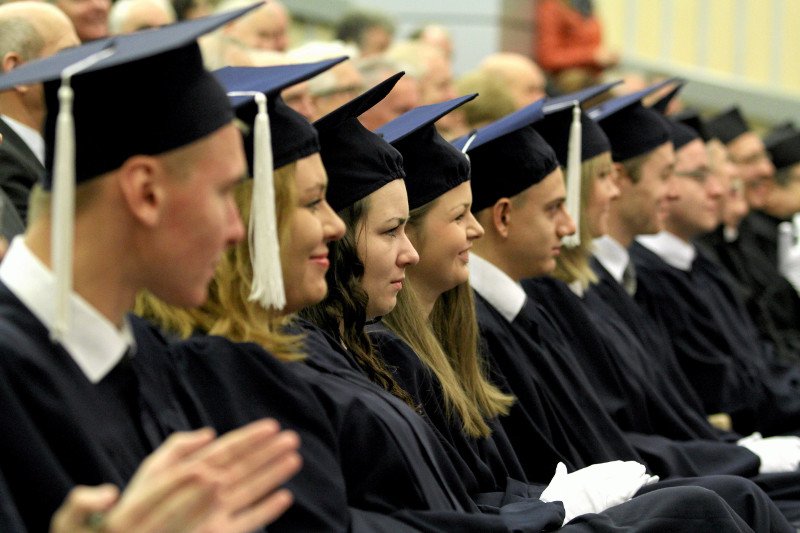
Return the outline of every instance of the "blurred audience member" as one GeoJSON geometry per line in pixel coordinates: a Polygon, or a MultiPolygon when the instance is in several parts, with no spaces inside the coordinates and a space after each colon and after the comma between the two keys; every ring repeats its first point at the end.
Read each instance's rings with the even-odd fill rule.
{"type": "Polygon", "coordinates": [[[396,62],[380,57],[375,57],[355,61],[355,64],[363,78],[365,87],[371,87],[381,82],[400,71],[406,71],[406,73],[395,85],[386,97],[359,117],[360,122],[368,129],[373,131],[419,105],[420,95],[419,83],[416,78],[416,73],[396,62]]]}
{"type": "MultiPolygon", "coordinates": [[[[362,93],[366,87],[362,77],[352,61],[345,61],[309,80],[309,88],[314,114],[312,121],[320,118],[362,93]]],[[[292,50],[288,53],[289,63],[299,63],[319,61],[342,56],[353,56],[353,49],[340,41],[325,42],[319,41],[314,41],[292,50]]]]}
{"type": "Polygon", "coordinates": [[[112,6],[109,16],[109,29],[112,34],[124,34],[165,25],[176,22],[176,15],[173,5],[167,0],[117,0],[112,6]]]}
{"type": "Polygon", "coordinates": [[[189,20],[203,17],[211,14],[214,9],[211,0],[172,0],[172,4],[176,12],[177,20],[189,20]]]}
{"type": "Polygon", "coordinates": [[[480,128],[513,112],[518,108],[506,82],[486,70],[479,69],[460,78],[456,83],[457,93],[461,95],[472,93],[478,93],[479,97],[467,103],[460,108],[464,114],[465,123],[469,130],[480,128]]]}
{"type": "Polygon", "coordinates": [[[561,93],[568,93],[597,83],[599,76],[604,69],[615,66],[619,60],[618,53],[603,46],[601,22],[594,14],[593,2],[589,0],[537,0],[535,7],[536,40],[534,57],[541,67],[552,77],[555,86],[561,93]]]}
{"type": "MultiPolygon", "coordinates": [[[[453,80],[451,63],[440,49],[424,43],[412,41],[406,41],[394,44],[387,53],[388,58],[400,64],[406,65],[417,73],[420,87],[420,105],[426,105],[442,102],[456,96],[453,80]]],[[[455,138],[454,132],[463,130],[463,120],[459,113],[450,113],[436,123],[437,129],[442,136],[449,140],[455,138]]]]}
{"type": "Polygon", "coordinates": [[[451,35],[448,29],[443,26],[436,24],[428,24],[410,34],[409,38],[412,40],[422,42],[440,49],[444,53],[448,60],[452,60],[454,52],[454,47],[451,35]]]}
{"type": "Polygon", "coordinates": [[[111,5],[111,0],[54,0],[54,4],[66,14],[72,22],[79,38],[81,42],[85,42],[107,37],[109,34],[108,22],[109,12],[111,5]]]}
{"type": "Polygon", "coordinates": [[[513,98],[515,107],[519,109],[546,96],[546,80],[543,72],[532,60],[521,54],[506,52],[501,52],[490,55],[483,60],[480,67],[490,77],[495,77],[504,83],[513,98]]]}
{"type": "MultiPolygon", "coordinates": [[[[0,148],[0,187],[10,202],[2,217],[2,234],[9,238],[23,231],[21,227],[27,220],[28,199],[33,186],[44,177],[45,145],[41,132],[46,110],[41,84],[19,86],[0,93],[0,135],[5,139],[0,148]],[[11,224],[12,211],[21,224],[11,224]]],[[[0,73],[6,73],[27,62],[49,56],[64,48],[77,45],[79,40],[74,28],[68,17],[56,7],[44,2],[21,1],[0,5],[0,73]]]]}
{"type": "Polygon", "coordinates": [[[382,54],[388,49],[392,42],[395,31],[394,23],[386,16],[376,12],[368,11],[353,11],[341,18],[335,27],[335,38],[345,43],[356,46],[361,57],[367,57],[382,54]]]}
{"type": "MultiPolygon", "coordinates": [[[[284,52],[289,48],[288,32],[290,21],[289,13],[283,4],[277,0],[271,0],[262,6],[225,26],[221,32],[231,40],[237,41],[246,47],[265,50],[272,50],[284,52]]],[[[216,11],[221,13],[253,4],[253,0],[225,0],[218,7],[216,11]]]]}

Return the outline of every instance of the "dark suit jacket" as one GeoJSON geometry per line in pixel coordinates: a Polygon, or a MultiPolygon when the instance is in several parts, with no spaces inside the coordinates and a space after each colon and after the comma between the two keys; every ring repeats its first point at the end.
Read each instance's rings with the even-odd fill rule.
{"type": "Polygon", "coordinates": [[[45,169],[28,146],[1,117],[0,120],[0,132],[4,139],[0,147],[0,187],[9,198],[23,222],[27,221],[27,211],[28,199],[31,189],[44,174],[45,169]]]}

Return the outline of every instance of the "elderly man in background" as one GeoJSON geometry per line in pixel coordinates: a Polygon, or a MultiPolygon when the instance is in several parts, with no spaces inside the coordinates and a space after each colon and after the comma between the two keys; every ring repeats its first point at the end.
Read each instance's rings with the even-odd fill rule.
{"type": "Polygon", "coordinates": [[[507,52],[500,52],[488,56],[484,59],[479,68],[490,76],[500,79],[506,86],[511,93],[517,109],[524,107],[535,101],[545,97],[546,79],[541,69],[530,59],[522,54],[507,52]]]}
{"type": "Polygon", "coordinates": [[[111,6],[111,0],[52,0],[55,6],[62,10],[70,19],[81,42],[86,42],[106,37],[109,35],[108,17],[111,6]]]}
{"type": "Polygon", "coordinates": [[[175,10],[169,0],[117,0],[112,7],[109,16],[109,29],[112,34],[124,34],[165,25],[176,22],[176,15],[175,10]]]}
{"type": "MultiPolygon", "coordinates": [[[[0,149],[0,187],[10,202],[9,208],[14,210],[24,224],[27,219],[27,204],[31,189],[44,173],[44,142],[41,130],[45,113],[45,106],[41,84],[19,86],[7,91],[0,92],[0,136],[5,137],[0,149]]],[[[55,7],[46,3],[23,1],[0,6],[0,73],[8,72],[24,63],[51,55],[63,48],[80,44],[75,29],[67,16],[55,7]]]]}
{"type": "Polygon", "coordinates": [[[365,86],[369,87],[374,86],[400,71],[406,71],[406,75],[401,78],[385,98],[361,115],[358,120],[368,129],[373,131],[419,105],[420,95],[419,83],[414,72],[400,64],[381,57],[358,60],[354,63],[363,77],[365,86]]]}

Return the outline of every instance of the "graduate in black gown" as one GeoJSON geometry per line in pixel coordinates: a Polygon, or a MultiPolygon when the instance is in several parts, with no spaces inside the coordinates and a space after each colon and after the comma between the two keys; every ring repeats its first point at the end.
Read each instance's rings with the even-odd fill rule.
{"type": "MultiPolygon", "coordinates": [[[[423,409],[423,414],[458,462],[466,462],[485,491],[508,482],[508,478],[524,480],[517,456],[496,417],[508,411],[508,398],[486,379],[478,350],[477,322],[468,283],[467,254],[472,242],[483,233],[469,209],[468,166],[465,157],[434,134],[430,125],[447,102],[438,106],[427,106],[411,112],[378,130],[403,153],[410,210],[408,234],[421,256],[420,262],[407,270],[407,285],[398,296],[398,304],[381,322],[369,328],[370,334],[383,361],[387,362],[401,385],[423,409]]],[[[598,490],[586,479],[587,484],[573,487],[571,497],[575,498],[582,491],[598,490]]],[[[536,443],[532,442],[522,453],[531,454],[536,443]]],[[[769,529],[770,518],[758,525],[769,529]]],[[[572,505],[566,504],[568,514],[575,511],[572,505]]],[[[541,498],[553,497],[546,490],[541,498]]]]}
{"type": "Polygon", "coordinates": [[[675,350],[689,378],[694,380],[695,390],[701,394],[709,412],[722,411],[730,413],[736,430],[742,433],[760,429],[765,435],[796,431],[800,409],[800,369],[776,359],[771,345],[765,342],[720,265],[689,241],[719,224],[718,203],[724,190],[714,174],[708,179],[708,159],[701,140],[686,128],[687,141],[681,148],[689,162],[686,168],[676,174],[678,185],[683,186],[690,180],[708,186],[702,199],[700,190],[679,191],[686,196],[670,203],[665,221],[666,230],[656,236],[642,236],[630,250],[639,275],[636,298],[672,338],[675,350]]]}
{"type": "MultiPolygon", "coordinates": [[[[225,94],[203,66],[195,38],[243,13],[239,11],[118,40],[105,57],[93,55],[110,44],[100,41],[12,71],[0,77],[2,88],[45,81],[44,95],[49,111],[44,128],[49,172],[34,206],[38,212],[24,236],[16,237],[0,268],[0,334],[2,341],[2,427],[0,469],[20,517],[29,531],[45,531],[54,512],[74,485],[111,483],[122,489],[137,474],[117,505],[93,524],[123,527],[115,519],[140,488],[162,487],[163,495],[156,504],[174,500],[169,484],[182,479],[184,487],[198,487],[197,498],[183,501],[211,528],[248,532],[270,521],[292,501],[283,490],[268,496],[299,467],[296,434],[278,435],[275,422],[254,425],[216,440],[209,431],[175,437],[161,445],[171,433],[203,425],[193,403],[184,396],[162,338],[143,321],[126,315],[138,290],[147,287],[176,303],[195,304],[204,298],[215,257],[243,234],[231,195],[224,193],[244,172],[244,157],[225,94]],[[96,61],[71,77],[71,89],[58,86],[63,70],[88,57],[96,61]],[[196,510],[205,483],[217,487],[210,495],[218,501],[196,510]],[[205,113],[198,115],[191,102],[202,100],[205,113]],[[146,466],[154,461],[161,466],[154,471],[146,466]],[[68,200],[75,193],[77,210],[68,200]],[[110,112],[119,123],[108,121],[110,112]]],[[[146,525],[147,515],[134,524],[146,525]]]]}
{"type": "MultiPolygon", "coordinates": [[[[555,156],[541,138],[525,129],[517,129],[493,145],[493,139],[468,150],[473,166],[473,188],[475,201],[489,203],[498,196],[497,212],[479,210],[479,220],[485,220],[483,225],[494,224],[492,240],[485,244],[483,239],[475,241],[474,246],[480,256],[471,256],[470,279],[477,293],[478,318],[488,357],[494,371],[504,379],[504,384],[518,399],[519,410],[512,408],[510,416],[501,419],[521,461],[526,464],[525,450],[541,438],[577,465],[629,456],[639,458],[637,452],[606,414],[558,327],[547,313],[526,295],[510,274],[485,258],[482,251],[509,270],[521,270],[530,276],[534,268],[542,273],[555,266],[553,255],[561,236],[572,231],[572,222],[563,210],[563,196],[559,196],[558,180],[553,182],[551,196],[544,194],[543,206],[530,207],[530,212],[505,217],[528,230],[512,236],[511,229],[507,231],[508,238],[502,236],[503,210],[514,206],[509,198],[526,183],[521,177],[535,173],[529,167],[538,163],[537,175],[560,177],[555,156]],[[499,190],[496,180],[489,185],[488,168],[501,166],[502,174],[523,182],[511,182],[499,190]],[[548,239],[539,244],[529,236],[535,222],[548,239]],[[525,145],[518,159],[512,159],[511,147],[525,145]]],[[[529,193],[546,191],[547,177],[541,183],[530,186],[529,193]]],[[[525,123],[517,116],[508,120],[510,128],[525,123]]],[[[737,485],[745,480],[727,478],[719,483],[737,485]]],[[[700,482],[704,480],[676,480],[675,483],[700,482]]],[[[517,204],[534,201],[517,197],[517,204]]],[[[659,446],[654,449],[661,455],[666,453],[659,446]]]]}
{"type": "MultiPolygon", "coordinates": [[[[404,233],[405,220],[405,189],[396,187],[403,182],[396,179],[387,181],[385,175],[394,173],[398,159],[391,160],[385,153],[378,158],[383,161],[376,164],[375,154],[387,149],[370,137],[354,133],[361,130],[360,125],[337,118],[324,126],[336,126],[340,136],[332,140],[332,132],[321,133],[323,159],[331,177],[328,199],[348,224],[348,233],[331,248],[332,267],[328,276],[330,293],[324,301],[307,313],[315,323],[323,325],[329,346],[346,359],[339,362],[340,374],[345,369],[358,370],[395,394],[398,408],[409,400],[407,391],[400,390],[392,376],[386,370],[382,361],[374,359],[374,352],[362,329],[366,320],[381,316],[392,309],[402,284],[404,267],[417,261],[404,233]],[[383,169],[368,182],[366,168],[383,169]],[[363,154],[355,147],[371,145],[369,155],[363,154]],[[342,130],[349,131],[345,137],[342,130]]],[[[419,417],[412,426],[426,448],[431,447],[441,476],[447,480],[454,465],[448,463],[423,421],[419,417]]],[[[448,490],[457,495],[463,488],[448,482],[448,490]]],[[[472,495],[487,510],[483,495],[472,495]]],[[[627,505],[608,510],[607,515],[614,515],[627,505]]],[[[533,505],[536,500],[527,499],[516,504],[533,505]]],[[[502,517],[509,507],[502,505],[499,510],[502,517]]],[[[314,338],[320,338],[319,331],[310,330],[314,338]]],[[[507,490],[501,503],[505,503],[510,494],[507,490]]],[[[565,472],[556,477],[560,483],[565,472]]],[[[359,108],[355,107],[348,110],[351,114],[359,108]]],[[[404,409],[410,415],[413,411],[404,409]]]]}
{"type": "MultiPolygon", "coordinates": [[[[782,195],[776,180],[776,169],[771,160],[772,156],[761,139],[753,132],[738,109],[734,107],[706,121],[703,127],[710,137],[718,139],[724,144],[742,179],[749,212],[739,224],[726,230],[721,226],[699,237],[698,242],[724,266],[727,274],[733,277],[733,286],[741,297],[762,338],[778,358],[791,362],[800,360],[798,339],[800,319],[800,299],[795,288],[782,276],[777,259],[777,225],[782,217],[790,217],[792,213],[786,213],[775,200],[782,195]]],[[[777,150],[785,148],[791,151],[790,142],[777,150]]],[[[782,166],[786,163],[779,154],[778,160],[782,166]]],[[[781,135],[771,142],[782,141],[781,135]]]]}
{"type": "MultiPolygon", "coordinates": [[[[713,428],[697,408],[684,400],[682,394],[686,387],[679,386],[685,379],[679,366],[663,350],[653,353],[651,346],[669,344],[667,340],[648,337],[648,332],[634,301],[613,278],[605,281],[619,288],[606,302],[601,294],[594,292],[596,276],[589,266],[593,239],[602,236],[607,230],[610,204],[620,195],[614,179],[609,140],[599,127],[590,120],[584,120],[582,135],[582,196],[580,244],[561,252],[554,274],[560,280],[545,278],[525,280],[522,284],[529,296],[540,302],[555,319],[569,341],[578,362],[592,379],[592,384],[606,410],[652,469],[661,475],[736,474],[752,478],[780,498],[792,497],[792,487],[800,477],[796,474],[759,474],[760,456],[734,442],[742,436],[722,433],[713,428]]],[[[569,122],[563,114],[554,113],[534,125],[555,150],[561,164],[566,165],[569,122]]],[[[697,137],[682,126],[674,126],[672,135],[673,143],[679,149],[697,137]]],[[[755,450],[763,455],[765,466],[761,472],[773,472],[769,450],[755,450]]],[[[795,517],[797,505],[792,502],[780,502],[788,516],[795,517]]]]}

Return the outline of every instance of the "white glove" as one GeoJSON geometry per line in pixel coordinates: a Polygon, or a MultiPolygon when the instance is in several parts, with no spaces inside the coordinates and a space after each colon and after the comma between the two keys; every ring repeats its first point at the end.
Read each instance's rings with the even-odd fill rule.
{"type": "Polygon", "coordinates": [[[612,461],[592,465],[568,474],[564,463],[559,462],[556,468],[555,475],[540,496],[540,500],[545,502],[562,501],[566,512],[563,524],[567,523],[577,516],[588,513],[596,513],[629,500],[641,487],[658,481],[658,476],[647,475],[645,466],[635,461],[612,461]]]}
{"type": "Polygon", "coordinates": [[[786,436],[764,438],[757,432],[740,440],[736,443],[746,448],[758,456],[761,462],[758,473],[776,473],[796,471],[800,465],[800,437],[786,436]]]}
{"type": "Polygon", "coordinates": [[[782,275],[794,286],[797,291],[800,291],[800,243],[798,243],[796,238],[799,228],[791,222],[781,222],[778,227],[778,268],[782,275]]]}

